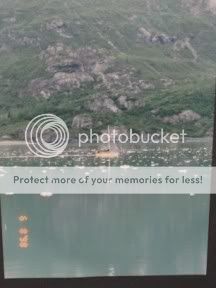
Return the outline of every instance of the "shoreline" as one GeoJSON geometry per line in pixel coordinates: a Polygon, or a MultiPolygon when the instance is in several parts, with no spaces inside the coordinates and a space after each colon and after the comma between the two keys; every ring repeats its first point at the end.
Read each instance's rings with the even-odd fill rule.
{"type": "Polygon", "coordinates": [[[17,140],[0,140],[0,146],[9,146],[22,145],[26,145],[26,142],[25,141],[17,140]]]}
{"type": "MultiPolygon", "coordinates": [[[[196,138],[190,137],[185,138],[185,144],[188,143],[193,143],[198,141],[203,143],[208,142],[209,142],[213,141],[213,137],[206,136],[208,137],[200,137],[196,138]]],[[[0,146],[9,146],[24,145],[22,146],[26,145],[26,142],[23,140],[0,140],[0,146]]],[[[70,142],[69,141],[69,145],[73,145],[78,143],[70,142]]],[[[150,143],[148,144],[152,144],[154,143],[150,143]]]]}

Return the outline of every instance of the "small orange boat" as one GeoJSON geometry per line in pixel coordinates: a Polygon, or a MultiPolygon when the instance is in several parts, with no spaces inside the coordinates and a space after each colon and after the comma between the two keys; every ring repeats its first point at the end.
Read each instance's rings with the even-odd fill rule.
{"type": "Polygon", "coordinates": [[[107,150],[103,151],[97,151],[96,154],[96,158],[100,158],[109,159],[118,158],[119,156],[119,152],[115,151],[107,150]]]}

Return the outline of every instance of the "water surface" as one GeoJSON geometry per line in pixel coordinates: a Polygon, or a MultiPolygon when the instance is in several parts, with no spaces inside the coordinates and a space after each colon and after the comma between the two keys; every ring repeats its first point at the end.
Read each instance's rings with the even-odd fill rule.
{"type": "MultiPolygon", "coordinates": [[[[178,195],[71,195],[58,195],[47,198],[39,196],[20,196],[2,196],[2,212],[4,251],[4,265],[6,278],[71,277],[142,275],[171,275],[206,274],[208,229],[209,203],[209,195],[190,196],[178,195]],[[29,246],[26,250],[19,247],[19,229],[24,227],[28,229],[29,246]],[[20,215],[28,216],[28,221],[23,223],[18,220],[20,215]]],[[[43,166],[49,165],[62,166],[96,166],[105,165],[118,166],[122,165],[139,166],[209,166],[211,162],[211,141],[201,139],[184,145],[139,147],[135,149],[131,147],[118,159],[110,161],[94,157],[94,148],[82,150],[70,147],[64,156],[53,160],[39,160],[31,157],[24,146],[4,147],[0,152],[0,165],[43,166]]]]}

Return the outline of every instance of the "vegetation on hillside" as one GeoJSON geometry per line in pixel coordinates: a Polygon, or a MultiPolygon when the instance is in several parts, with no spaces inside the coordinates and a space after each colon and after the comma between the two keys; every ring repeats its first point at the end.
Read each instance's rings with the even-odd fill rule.
{"type": "Polygon", "coordinates": [[[215,10],[207,4],[194,7],[191,1],[165,0],[160,1],[140,0],[133,1],[125,0],[114,1],[100,0],[49,0],[16,0],[0,0],[0,136],[8,135],[21,140],[26,125],[34,116],[44,113],[53,113],[63,118],[71,128],[74,116],[85,113],[92,117],[92,122],[96,130],[101,130],[108,125],[125,126],[139,131],[154,132],[160,127],[170,131],[177,131],[184,128],[190,136],[198,137],[210,134],[213,121],[214,103],[214,89],[216,61],[215,51],[216,43],[216,23],[215,10]],[[86,63],[79,54],[82,48],[92,49],[96,65],[107,62],[104,71],[95,72],[90,63],[86,63]],[[180,121],[164,121],[165,117],[177,115],[184,111],[190,111],[199,115],[200,119],[180,121]],[[101,98],[107,106],[101,104],[94,108],[87,102],[99,103],[101,98]],[[78,70],[68,71],[68,67],[78,70]],[[63,47],[59,53],[58,47],[63,47]]]}

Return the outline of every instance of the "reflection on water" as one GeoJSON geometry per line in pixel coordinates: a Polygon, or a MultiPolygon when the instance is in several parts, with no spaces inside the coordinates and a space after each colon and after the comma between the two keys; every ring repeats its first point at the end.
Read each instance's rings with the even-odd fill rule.
{"type": "Polygon", "coordinates": [[[38,196],[3,196],[3,210],[4,238],[5,272],[7,277],[73,277],[164,274],[204,274],[206,267],[206,257],[209,201],[207,196],[198,196],[194,197],[186,196],[163,196],[129,195],[125,196],[115,195],[99,195],[95,196],[75,195],[55,196],[48,199],[43,199],[38,196]],[[21,214],[29,215],[29,248],[23,250],[18,247],[18,231],[20,224],[16,217],[21,214]]]}
{"type": "MultiPolygon", "coordinates": [[[[174,196],[132,195],[58,195],[47,198],[38,196],[20,196],[2,196],[2,211],[5,270],[6,278],[70,277],[140,275],[206,274],[209,202],[209,196],[174,196]],[[19,229],[23,224],[18,221],[18,215],[27,215],[29,221],[25,224],[29,231],[29,247],[25,249],[19,249],[19,229]]],[[[114,166],[124,165],[145,166],[166,166],[170,165],[187,166],[209,166],[211,159],[211,142],[190,142],[183,146],[174,146],[169,149],[165,146],[151,147],[144,147],[129,150],[118,159],[112,160],[110,164],[114,166]]],[[[18,158],[28,152],[10,148],[1,151],[0,165],[56,165],[83,165],[87,166],[108,165],[109,163],[102,159],[95,159],[91,150],[81,152],[71,148],[67,152],[67,156],[47,162],[23,157],[18,158]]]]}

